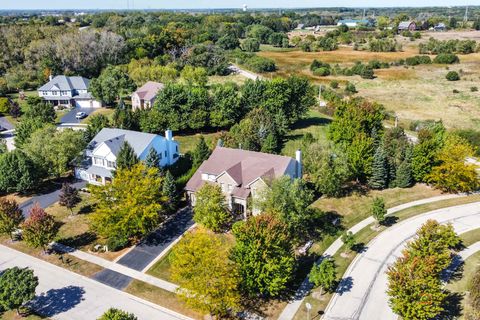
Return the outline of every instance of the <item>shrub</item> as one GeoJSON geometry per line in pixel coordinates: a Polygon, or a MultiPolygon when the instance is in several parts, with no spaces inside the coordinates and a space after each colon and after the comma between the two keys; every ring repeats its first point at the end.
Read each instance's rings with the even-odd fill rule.
{"type": "Polygon", "coordinates": [[[436,56],[433,61],[434,63],[443,64],[451,64],[458,63],[460,62],[458,56],[454,55],[456,54],[448,53],[441,53],[436,56]]]}
{"type": "Polygon", "coordinates": [[[478,87],[474,86],[473,85],[470,89],[471,92],[477,92],[478,91],[478,87]]]}
{"type": "Polygon", "coordinates": [[[108,250],[112,251],[116,251],[120,250],[124,248],[129,244],[129,240],[126,236],[122,235],[117,235],[117,236],[109,238],[107,242],[107,244],[108,250]]]}
{"type": "Polygon", "coordinates": [[[258,56],[254,56],[245,62],[245,66],[251,70],[251,71],[263,73],[261,72],[272,72],[276,70],[276,66],[274,61],[271,59],[263,57],[258,56]]]}
{"type": "Polygon", "coordinates": [[[257,39],[253,38],[248,38],[244,40],[240,46],[242,50],[249,52],[255,52],[259,51],[260,46],[260,42],[257,39]]]}
{"type": "Polygon", "coordinates": [[[355,85],[352,83],[348,82],[346,85],[345,90],[345,92],[350,94],[354,94],[358,92],[356,89],[355,85]]]}
{"type": "Polygon", "coordinates": [[[2,98],[4,97],[0,98],[0,115],[3,114],[7,114],[9,111],[9,107],[10,103],[8,98],[2,98]]]}
{"type": "Polygon", "coordinates": [[[330,69],[329,69],[325,67],[322,67],[315,69],[313,72],[314,75],[319,76],[326,76],[330,75],[330,69]]]}
{"type": "Polygon", "coordinates": [[[334,80],[330,82],[330,86],[331,88],[336,89],[340,86],[339,85],[338,81],[334,80]]]}
{"type": "Polygon", "coordinates": [[[409,57],[405,59],[405,64],[411,66],[413,66],[423,64],[428,64],[432,63],[432,61],[430,57],[425,55],[421,55],[423,56],[419,56],[409,57]]]}
{"type": "Polygon", "coordinates": [[[449,81],[456,81],[460,80],[460,74],[459,76],[458,72],[454,71],[449,71],[446,76],[446,79],[449,81]]]}

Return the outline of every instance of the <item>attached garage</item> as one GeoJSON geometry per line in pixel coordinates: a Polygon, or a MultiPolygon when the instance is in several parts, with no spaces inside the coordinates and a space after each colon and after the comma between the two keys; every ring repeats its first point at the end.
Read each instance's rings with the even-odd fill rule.
{"type": "Polygon", "coordinates": [[[75,107],[80,108],[99,108],[101,107],[101,103],[95,100],[90,99],[88,100],[82,100],[76,99],[75,102],[75,107]]]}

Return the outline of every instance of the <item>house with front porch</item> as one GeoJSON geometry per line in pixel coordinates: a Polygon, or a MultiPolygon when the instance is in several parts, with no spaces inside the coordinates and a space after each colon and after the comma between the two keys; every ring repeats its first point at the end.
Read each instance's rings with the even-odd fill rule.
{"type": "Polygon", "coordinates": [[[59,75],[54,77],[50,76],[49,82],[42,86],[38,90],[38,95],[46,101],[56,106],[87,108],[98,108],[102,106],[100,102],[94,99],[88,90],[90,80],[86,78],[78,76],[70,76],[59,75]]]}
{"type": "Polygon", "coordinates": [[[262,194],[262,190],[267,187],[270,181],[276,178],[287,175],[293,179],[302,177],[301,158],[301,152],[297,150],[295,159],[285,156],[217,146],[208,159],[202,163],[199,168],[188,182],[185,188],[188,201],[191,206],[195,206],[196,201],[195,192],[201,188],[204,184],[209,183],[219,185],[225,196],[227,205],[230,210],[237,214],[241,214],[246,218],[251,214],[255,214],[260,213],[255,208],[249,209],[247,206],[250,200],[254,200],[262,194]]]}
{"type": "Polygon", "coordinates": [[[179,143],[175,141],[171,130],[167,130],[164,137],[155,134],[112,128],[103,128],[93,139],[87,146],[80,164],[75,169],[75,176],[80,179],[96,185],[104,185],[111,182],[116,165],[117,156],[125,141],[131,146],[140,160],[145,160],[151,148],[155,150],[159,156],[160,160],[160,166],[165,167],[173,164],[179,159],[179,143]]]}

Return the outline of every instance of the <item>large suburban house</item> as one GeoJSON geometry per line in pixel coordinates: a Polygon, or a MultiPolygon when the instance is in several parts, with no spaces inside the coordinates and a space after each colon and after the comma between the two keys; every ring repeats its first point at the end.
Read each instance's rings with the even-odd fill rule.
{"type": "Polygon", "coordinates": [[[217,146],[209,158],[201,164],[199,168],[188,182],[185,188],[188,200],[191,206],[195,206],[196,201],[195,192],[201,188],[204,184],[209,183],[219,185],[222,191],[225,195],[228,208],[238,214],[243,214],[245,218],[251,213],[256,214],[259,212],[253,207],[250,213],[247,209],[247,204],[250,199],[255,199],[268,184],[273,179],[286,175],[292,178],[296,178],[301,177],[302,173],[301,164],[301,151],[296,151],[296,160],[290,157],[251,151],[221,147],[217,146]]]}
{"type": "Polygon", "coordinates": [[[145,160],[151,148],[155,149],[159,156],[160,160],[160,166],[166,166],[174,164],[179,159],[179,146],[178,142],[174,140],[171,130],[167,130],[164,137],[159,135],[128,130],[112,128],[104,128],[98,133],[88,145],[85,151],[80,165],[75,168],[75,176],[92,184],[99,185],[104,185],[111,182],[112,178],[112,173],[116,168],[117,155],[125,141],[129,143],[140,160],[145,160]]]}
{"type": "Polygon", "coordinates": [[[90,93],[88,92],[88,88],[90,80],[86,78],[78,76],[74,76],[70,77],[62,75],[59,75],[54,77],[50,77],[50,81],[38,89],[38,93],[40,97],[56,106],[92,108],[96,108],[101,107],[101,102],[94,100],[90,93]]]}
{"type": "Polygon", "coordinates": [[[152,81],[148,81],[148,82],[134,92],[131,97],[132,101],[132,110],[141,109],[146,109],[151,108],[157,96],[158,92],[164,88],[164,84],[152,81]]]}

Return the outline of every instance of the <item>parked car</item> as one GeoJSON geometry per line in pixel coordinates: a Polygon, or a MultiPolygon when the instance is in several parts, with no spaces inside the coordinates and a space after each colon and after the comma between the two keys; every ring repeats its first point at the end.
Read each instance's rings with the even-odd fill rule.
{"type": "Polygon", "coordinates": [[[87,114],[84,112],[77,112],[76,115],[76,119],[82,119],[87,117],[87,114]]]}

